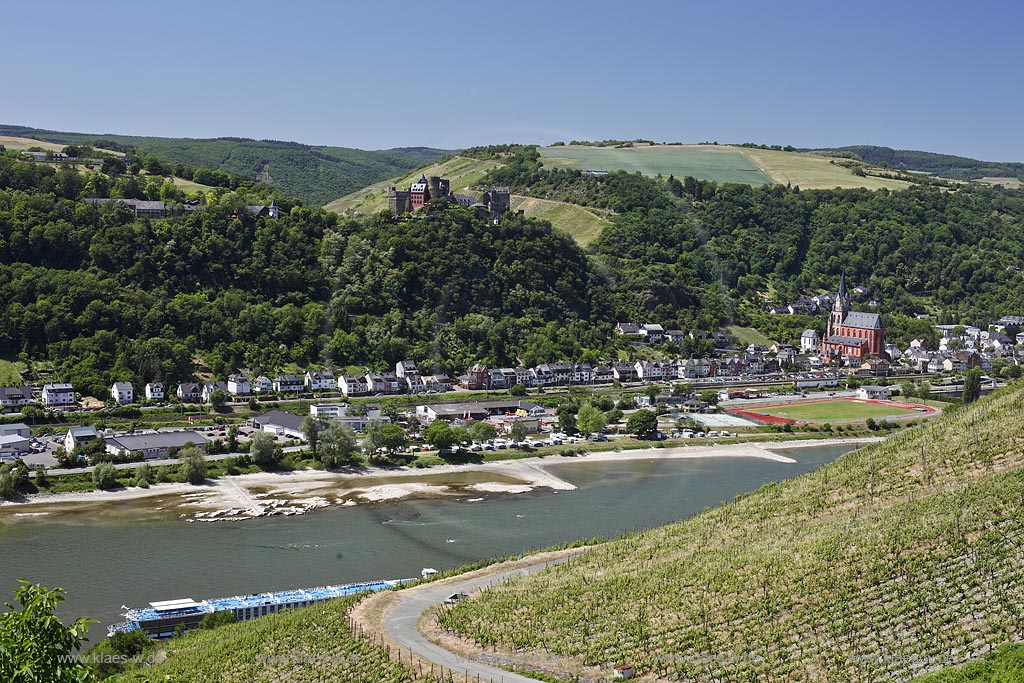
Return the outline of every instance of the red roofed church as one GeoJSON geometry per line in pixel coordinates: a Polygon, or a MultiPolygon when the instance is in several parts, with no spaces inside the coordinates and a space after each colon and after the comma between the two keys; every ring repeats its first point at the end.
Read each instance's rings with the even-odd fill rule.
{"type": "Polygon", "coordinates": [[[846,289],[844,273],[840,281],[839,291],[828,322],[826,334],[823,341],[822,350],[825,360],[829,362],[841,362],[845,357],[860,360],[883,355],[884,350],[884,332],[879,314],[872,313],[851,312],[851,298],[846,289]]]}

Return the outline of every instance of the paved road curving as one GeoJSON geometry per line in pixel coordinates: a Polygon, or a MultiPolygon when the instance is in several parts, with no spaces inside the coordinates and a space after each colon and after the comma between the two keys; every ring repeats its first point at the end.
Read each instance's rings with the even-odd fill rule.
{"type": "Polygon", "coordinates": [[[426,660],[453,671],[455,675],[464,674],[471,680],[488,681],[494,683],[539,683],[536,679],[478,662],[447,650],[427,640],[417,627],[422,614],[432,607],[441,604],[448,596],[458,592],[469,594],[509,578],[536,573],[549,565],[565,562],[578,555],[574,554],[503,572],[436,586],[428,584],[417,589],[397,592],[399,599],[387,612],[383,620],[383,628],[388,637],[403,648],[426,660]]]}

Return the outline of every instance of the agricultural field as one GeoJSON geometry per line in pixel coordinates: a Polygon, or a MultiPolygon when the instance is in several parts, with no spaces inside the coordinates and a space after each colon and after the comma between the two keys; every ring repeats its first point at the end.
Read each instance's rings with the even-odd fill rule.
{"type": "Polygon", "coordinates": [[[414,170],[402,177],[385,180],[366,187],[327,204],[324,208],[335,213],[348,213],[373,214],[388,208],[387,197],[387,187],[394,186],[405,190],[422,174],[429,176],[435,175],[449,179],[452,193],[478,194],[470,190],[483,176],[488,170],[501,164],[494,160],[481,160],[462,157],[454,157],[449,160],[414,170]]]}
{"type": "Polygon", "coordinates": [[[27,138],[0,135],[0,145],[3,145],[7,150],[24,151],[33,148],[38,148],[49,151],[62,151],[66,145],[27,138]]]}
{"type": "Polygon", "coordinates": [[[770,184],[773,180],[761,171],[758,166],[737,149],[730,146],[702,145],[656,145],[627,148],[567,146],[539,148],[545,167],[600,171],[623,170],[629,172],[637,171],[646,175],[673,175],[679,178],[689,176],[709,180],[755,184],[770,184]]]}
{"type": "Polygon", "coordinates": [[[430,676],[420,677],[399,662],[388,660],[387,650],[349,632],[347,609],[358,600],[358,596],[227,625],[213,630],[197,630],[177,639],[160,643],[167,649],[155,658],[167,657],[156,665],[137,668],[111,680],[126,683],[180,681],[192,683],[209,683],[227,681],[245,681],[249,683],[267,683],[286,680],[295,683],[319,683],[325,681],[357,681],[369,683],[409,683],[428,680],[430,676]]]}
{"type": "Polygon", "coordinates": [[[1007,189],[1019,189],[1024,186],[1024,182],[1020,179],[1015,177],[983,177],[974,182],[977,182],[993,186],[1001,186],[1007,189]]]}
{"type": "Polygon", "coordinates": [[[689,519],[605,543],[567,564],[494,586],[433,616],[449,637],[569,680],[576,675],[607,679],[612,666],[628,662],[644,681],[821,681],[859,683],[882,680],[902,681],[971,660],[1010,640],[1020,640],[1024,625],[1024,388],[1021,384],[908,429],[797,478],[773,484],[689,519]]]}
{"type": "MultiPolygon", "coordinates": [[[[29,138],[0,135],[0,144],[9,150],[20,151],[24,151],[33,148],[37,148],[48,151],[55,152],[61,151],[68,145],[29,138]]],[[[112,150],[108,150],[104,149],[103,152],[110,155],[123,157],[125,153],[112,150]]]]}
{"type": "MultiPolygon", "coordinates": [[[[872,402],[853,399],[844,398],[828,400],[795,402],[784,404],[752,407],[741,412],[756,416],[767,415],[797,422],[818,423],[830,422],[834,424],[861,421],[871,418],[876,419],[899,418],[924,415],[924,411],[915,411],[916,405],[885,402],[872,402]]],[[[927,414],[934,414],[934,409],[927,408],[927,414]]]]}
{"type": "Polygon", "coordinates": [[[862,188],[873,190],[885,188],[893,190],[905,189],[912,186],[909,182],[869,176],[855,176],[852,170],[836,163],[832,163],[834,159],[809,153],[766,150],[751,148],[734,148],[746,156],[769,176],[775,182],[781,184],[790,184],[805,189],[862,188]]]}
{"type": "Polygon", "coordinates": [[[549,221],[554,226],[570,234],[578,244],[584,247],[599,236],[604,227],[608,225],[611,212],[568,203],[515,195],[512,199],[511,206],[512,210],[522,210],[524,215],[549,221]]]}

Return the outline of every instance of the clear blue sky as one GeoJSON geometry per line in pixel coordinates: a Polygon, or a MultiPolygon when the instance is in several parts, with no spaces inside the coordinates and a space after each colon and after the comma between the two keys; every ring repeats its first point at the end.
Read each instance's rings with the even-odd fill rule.
{"type": "Polygon", "coordinates": [[[39,1],[7,3],[2,12],[0,122],[74,131],[193,137],[242,136],[374,149],[401,146],[461,147],[476,144],[640,137],[663,141],[753,142],[807,147],[872,144],[966,155],[989,160],[1024,161],[1020,112],[1024,110],[1024,6],[1016,2],[869,1],[849,2],[748,2],[669,0],[621,2],[562,0],[506,2],[249,2],[39,1]]]}

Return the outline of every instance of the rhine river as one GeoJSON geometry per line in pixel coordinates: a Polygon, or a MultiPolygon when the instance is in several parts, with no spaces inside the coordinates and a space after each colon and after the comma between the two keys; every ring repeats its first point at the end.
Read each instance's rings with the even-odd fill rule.
{"type": "Polygon", "coordinates": [[[249,521],[201,524],[174,519],[134,520],[131,515],[57,522],[34,519],[0,526],[0,603],[10,601],[18,578],[66,589],[68,596],[59,614],[66,619],[84,615],[98,620],[92,640],[105,634],[105,626],[120,620],[121,605],[139,607],[153,601],[191,597],[200,599],[374,579],[418,577],[422,568],[449,569],[469,562],[592,537],[607,537],[684,518],[769,482],[793,477],[832,460],[855,445],[773,449],[798,461],[795,465],[759,459],[722,458],[552,464],[548,470],[578,486],[578,490],[554,493],[546,489],[527,494],[414,500],[317,511],[300,517],[257,518],[249,521]]]}

